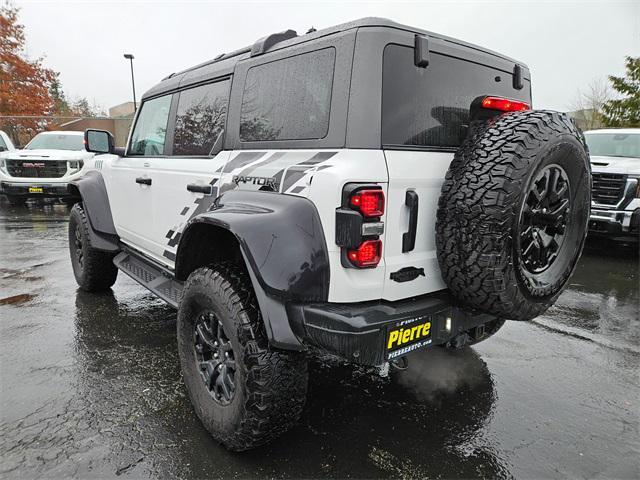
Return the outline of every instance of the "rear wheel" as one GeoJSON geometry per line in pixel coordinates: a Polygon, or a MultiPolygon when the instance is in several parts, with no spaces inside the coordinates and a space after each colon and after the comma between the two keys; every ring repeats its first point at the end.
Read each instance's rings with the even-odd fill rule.
{"type": "Polygon", "coordinates": [[[178,314],[178,347],[184,381],[195,411],[205,427],[215,439],[231,450],[242,451],[269,442],[293,426],[300,417],[305,401],[308,375],[305,354],[276,350],[270,347],[249,278],[241,268],[232,264],[197,269],[190,275],[185,284],[178,314]]]}
{"type": "Polygon", "coordinates": [[[82,290],[93,292],[107,290],[115,283],[118,271],[113,263],[114,253],[97,250],[92,247],[89,235],[88,220],[81,203],[76,203],[70,211],[68,237],[70,254],[74,275],[79,286],[82,290]]]}
{"type": "Polygon", "coordinates": [[[582,135],[567,115],[546,111],[530,111],[506,114],[473,133],[463,144],[451,164],[442,189],[437,216],[436,239],[440,268],[449,289],[463,307],[491,314],[504,319],[529,320],[544,312],[556,299],[575,268],[584,244],[590,208],[590,166],[582,135]]]}

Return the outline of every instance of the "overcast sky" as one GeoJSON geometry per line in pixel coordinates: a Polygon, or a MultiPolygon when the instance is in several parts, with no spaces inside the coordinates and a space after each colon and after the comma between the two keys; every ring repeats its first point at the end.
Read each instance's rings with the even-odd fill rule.
{"type": "Polygon", "coordinates": [[[625,55],[640,56],[640,1],[598,1],[567,2],[542,0],[495,2],[466,1],[432,2],[325,2],[321,1],[275,2],[83,1],[40,1],[16,0],[15,4],[21,8],[20,20],[26,27],[28,55],[32,57],[45,56],[45,65],[59,72],[65,92],[71,97],[83,96],[106,108],[132,99],[129,65],[121,54],[130,52],[135,55],[136,88],[139,96],[166,75],[252,43],[263,35],[291,28],[303,34],[311,25],[318,29],[366,16],[379,16],[457,38],[489,48],[526,63],[532,72],[533,97],[535,108],[569,109],[577,91],[595,79],[603,79],[609,74],[623,74],[625,55]]]}

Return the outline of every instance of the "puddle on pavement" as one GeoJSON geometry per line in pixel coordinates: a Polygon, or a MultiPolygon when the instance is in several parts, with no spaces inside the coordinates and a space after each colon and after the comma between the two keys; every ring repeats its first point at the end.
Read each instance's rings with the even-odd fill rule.
{"type": "MultiPolygon", "coordinates": [[[[311,363],[308,401],[299,424],[276,442],[242,455],[232,454],[213,441],[194,414],[181,379],[175,341],[175,312],[123,275],[112,292],[98,295],[77,291],[66,254],[66,207],[43,206],[44,214],[32,206],[0,211],[1,263],[0,276],[17,288],[0,301],[0,305],[27,305],[2,319],[7,332],[0,349],[5,409],[0,416],[0,476],[27,477],[112,477],[116,475],[151,478],[263,478],[486,477],[490,478],[624,476],[630,457],[620,439],[636,438],[637,427],[617,402],[630,411],[636,384],[621,384],[605,360],[614,356],[614,366],[636,372],[637,356],[625,364],[616,349],[603,352],[592,344],[561,338],[554,331],[515,324],[476,350],[453,352],[436,349],[412,354],[408,369],[382,379],[370,371],[327,358],[314,358],[311,363]],[[34,284],[25,285],[27,278],[44,278],[37,302],[30,303],[34,284]],[[35,221],[45,221],[59,224],[45,233],[27,228],[35,221]],[[582,365],[603,388],[593,386],[580,375],[582,365]],[[577,442],[582,449],[593,447],[593,454],[580,457],[572,450],[577,442]],[[604,462],[625,468],[598,475],[604,462]],[[585,419],[604,419],[598,428],[587,425],[585,419]],[[41,263],[59,257],[56,263],[40,270],[41,263]],[[588,364],[590,354],[596,354],[597,366],[588,364]],[[563,466],[563,471],[544,470],[553,467],[563,466]],[[583,466],[591,460],[594,471],[583,466]],[[558,450],[567,453],[550,459],[558,450]]],[[[575,328],[609,338],[613,343],[623,339],[638,344],[638,255],[604,249],[586,251],[568,288],[546,317],[555,329],[575,328]]]]}

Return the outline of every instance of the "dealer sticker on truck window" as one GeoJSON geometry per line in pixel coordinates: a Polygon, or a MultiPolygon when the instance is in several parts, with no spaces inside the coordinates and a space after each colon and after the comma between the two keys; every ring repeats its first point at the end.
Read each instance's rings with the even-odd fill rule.
{"type": "Polygon", "coordinates": [[[43,188],[41,187],[29,187],[29,193],[43,193],[43,188]]]}
{"type": "Polygon", "coordinates": [[[388,354],[388,359],[392,359],[406,354],[412,351],[428,345],[432,343],[431,332],[431,320],[427,315],[400,321],[389,329],[386,340],[386,350],[388,354]]]}

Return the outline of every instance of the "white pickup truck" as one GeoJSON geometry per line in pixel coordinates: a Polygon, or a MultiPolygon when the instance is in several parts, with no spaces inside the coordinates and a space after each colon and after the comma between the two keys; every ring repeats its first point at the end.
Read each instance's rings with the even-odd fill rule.
{"type": "Polygon", "coordinates": [[[593,176],[592,207],[589,225],[589,236],[602,236],[617,240],[629,242],[638,242],[640,235],[640,128],[628,129],[604,129],[585,132],[585,137],[590,153],[593,176]]]}
{"type": "Polygon", "coordinates": [[[23,150],[11,150],[0,153],[0,194],[5,194],[11,204],[21,204],[31,197],[68,197],[69,193],[67,188],[68,182],[81,176],[85,167],[86,162],[94,157],[93,153],[86,151],[83,139],[83,132],[61,131],[52,131],[39,133],[29,142],[23,150]]]}

